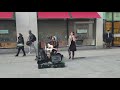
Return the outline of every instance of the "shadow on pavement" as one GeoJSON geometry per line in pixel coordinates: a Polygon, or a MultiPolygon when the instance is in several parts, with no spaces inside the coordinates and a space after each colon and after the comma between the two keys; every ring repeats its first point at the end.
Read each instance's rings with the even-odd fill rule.
{"type": "Polygon", "coordinates": [[[73,59],[83,59],[87,57],[85,57],[76,57],[73,59]]]}
{"type": "Polygon", "coordinates": [[[75,57],[74,59],[69,59],[64,61],[66,62],[73,61],[77,60],[77,61],[82,59],[82,60],[87,57],[75,57]]]}

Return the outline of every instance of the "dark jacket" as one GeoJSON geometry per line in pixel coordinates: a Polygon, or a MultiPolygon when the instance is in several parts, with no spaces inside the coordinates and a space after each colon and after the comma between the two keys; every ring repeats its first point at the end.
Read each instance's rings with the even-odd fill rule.
{"type": "Polygon", "coordinates": [[[111,42],[113,39],[113,34],[111,33],[109,33],[109,37],[108,38],[108,33],[105,33],[104,36],[104,41],[106,42],[107,41],[111,42]]]}
{"type": "Polygon", "coordinates": [[[24,40],[23,36],[19,36],[18,39],[18,44],[23,44],[24,46],[24,40]]]}
{"type": "Polygon", "coordinates": [[[34,42],[33,39],[34,41],[34,34],[31,33],[29,36],[29,41],[34,42]]]}

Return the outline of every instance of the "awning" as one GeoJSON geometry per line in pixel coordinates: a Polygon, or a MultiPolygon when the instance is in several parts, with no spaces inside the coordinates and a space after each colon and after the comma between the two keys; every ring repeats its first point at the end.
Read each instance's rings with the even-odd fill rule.
{"type": "Polygon", "coordinates": [[[69,13],[67,12],[38,12],[38,18],[41,19],[57,19],[66,18],[70,18],[69,13]]]}
{"type": "Polygon", "coordinates": [[[71,17],[74,18],[101,18],[99,14],[97,13],[99,12],[71,12],[71,17]]]}
{"type": "Polygon", "coordinates": [[[9,19],[13,18],[14,14],[13,16],[13,12],[0,12],[0,19],[9,19]]]}

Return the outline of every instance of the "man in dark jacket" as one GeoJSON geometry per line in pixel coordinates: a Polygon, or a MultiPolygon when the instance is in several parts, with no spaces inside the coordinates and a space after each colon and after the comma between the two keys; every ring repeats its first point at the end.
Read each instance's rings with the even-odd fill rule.
{"type": "Polygon", "coordinates": [[[23,56],[27,56],[26,55],[24,48],[24,39],[22,34],[20,33],[19,32],[18,42],[17,43],[18,51],[16,55],[17,57],[22,49],[23,52],[23,56]]]}
{"type": "Polygon", "coordinates": [[[32,53],[31,52],[31,48],[33,47],[35,51],[37,57],[37,52],[34,42],[35,44],[36,38],[34,34],[33,34],[31,30],[29,30],[29,37],[28,38],[31,43],[31,45],[29,47],[29,53],[28,54],[32,53]]]}
{"type": "Polygon", "coordinates": [[[110,48],[112,40],[113,40],[113,36],[111,32],[109,31],[111,30],[107,30],[107,34],[106,32],[104,36],[104,40],[106,43],[108,48],[109,47],[110,48]]]}

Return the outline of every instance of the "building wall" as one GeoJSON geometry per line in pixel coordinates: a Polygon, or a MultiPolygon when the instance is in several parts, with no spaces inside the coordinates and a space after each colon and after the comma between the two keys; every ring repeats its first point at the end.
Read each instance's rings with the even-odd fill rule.
{"type": "MultiPolygon", "coordinates": [[[[25,41],[26,42],[28,38],[28,34],[29,36],[28,32],[29,30],[33,31],[31,32],[36,35],[37,38],[38,36],[37,23],[37,13],[35,12],[16,12],[16,20],[17,34],[18,36],[18,33],[22,33],[24,37],[25,41]]],[[[36,45],[35,45],[37,49],[37,40],[36,42],[36,45]]],[[[25,47],[26,48],[27,48],[26,44],[25,47]]]]}

